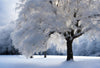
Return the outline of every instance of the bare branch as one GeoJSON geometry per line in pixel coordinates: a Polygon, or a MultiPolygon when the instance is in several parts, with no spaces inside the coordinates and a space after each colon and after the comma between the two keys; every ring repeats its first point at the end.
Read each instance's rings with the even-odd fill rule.
{"type": "Polygon", "coordinates": [[[95,14],[91,15],[84,18],[93,18],[100,17],[100,14],[95,14]]]}
{"type": "Polygon", "coordinates": [[[84,34],[84,32],[80,32],[82,33],[78,33],[78,34],[73,36],[74,39],[84,34]]]}
{"type": "Polygon", "coordinates": [[[55,31],[51,31],[49,34],[49,36],[54,33],[55,33],[55,31]]]}

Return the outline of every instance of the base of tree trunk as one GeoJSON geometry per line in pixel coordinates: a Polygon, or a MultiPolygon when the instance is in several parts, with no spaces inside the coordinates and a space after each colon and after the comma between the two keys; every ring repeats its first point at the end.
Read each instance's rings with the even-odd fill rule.
{"type": "Polygon", "coordinates": [[[68,59],[67,57],[66,61],[75,61],[72,59],[68,59]]]}
{"type": "Polygon", "coordinates": [[[47,54],[45,50],[44,54],[44,58],[48,57],[47,56],[46,54],[47,54]]]}
{"type": "Polygon", "coordinates": [[[72,42],[74,41],[70,40],[67,40],[67,61],[73,61],[73,55],[72,46],[72,42]]]}
{"type": "Polygon", "coordinates": [[[32,56],[30,56],[30,58],[35,58],[32,56]]]}

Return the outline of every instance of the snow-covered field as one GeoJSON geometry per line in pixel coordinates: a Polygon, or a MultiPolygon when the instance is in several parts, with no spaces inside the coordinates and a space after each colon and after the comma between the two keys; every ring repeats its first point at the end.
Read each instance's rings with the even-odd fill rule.
{"type": "Polygon", "coordinates": [[[34,58],[32,59],[27,59],[23,56],[19,55],[15,56],[16,55],[12,56],[8,56],[10,55],[6,56],[0,56],[0,68],[100,68],[100,57],[84,57],[80,56],[82,57],[76,56],[74,58],[75,61],[73,62],[65,62],[66,58],[66,56],[47,56],[47,58],[43,58],[43,56],[34,56],[34,58]]]}

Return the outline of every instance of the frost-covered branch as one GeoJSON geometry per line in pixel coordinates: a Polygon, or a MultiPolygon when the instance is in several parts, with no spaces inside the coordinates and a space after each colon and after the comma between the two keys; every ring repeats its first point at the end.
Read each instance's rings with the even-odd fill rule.
{"type": "Polygon", "coordinates": [[[22,3],[25,6],[20,6],[21,10],[19,14],[19,16],[16,22],[17,26],[15,30],[12,34],[12,37],[15,48],[19,49],[19,51],[23,54],[27,56],[30,56],[34,54],[35,53],[46,51],[49,47],[49,45],[45,45],[50,37],[50,35],[55,33],[56,32],[63,35],[65,37],[66,41],[71,41],[67,44],[73,45],[71,44],[74,39],[79,37],[88,31],[94,29],[94,25],[96,27],[95,29],[99,28],[98,23],[93,21],[94,19],[94,17],[99,23],[99,18],[97,19],[98,18],[96,17],[100,17],[100,12],[99,14],[100,8],[100,2],[99,0],[22,0],[22,3]],[[24,1],[24,4],[23,2],[24,1]]]}

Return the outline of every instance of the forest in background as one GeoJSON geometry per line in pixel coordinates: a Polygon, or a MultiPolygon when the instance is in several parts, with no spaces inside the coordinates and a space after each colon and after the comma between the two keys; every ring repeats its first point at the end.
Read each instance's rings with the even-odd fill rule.
{"type": "MultiPolygon", "coordinates": [[[[93,33],[91,35],[87,34],[86,34],[82,36],[77,39],[74,40],[73,47],[73,51],[75,56],[100,56],[100,41],[99,36],[100,38],[100,32],[99,31],[95,33],[97,34],[93,33]]],[[[0,27],[0,55],[16,55],[20,54],[17,49],[15,49],[12,43],[11,34],[14,28],[15,28],[15,25],[12,21],[11,23],[4,26],[0,27]]],[[[56,40],[56,41],[54,44],[54,42],[51,42],[50,46],[52,46],[48,49],[47,54],[50,55],[66,55],[66,49],[60,49],[60,46],[59,48],[55,46],[59,44],[60,45],[66,45],[61,43],[63,42],[61,38],[59,36],[58,40],[56,40]],[[60,42],[58,43],[56,43],[56,42],[60,42]]],[[[41,55],[44,53],[37,53],[41,55]]],[[[55,39],[51,39],[54,40],[55,40],[55,39]]]]}

